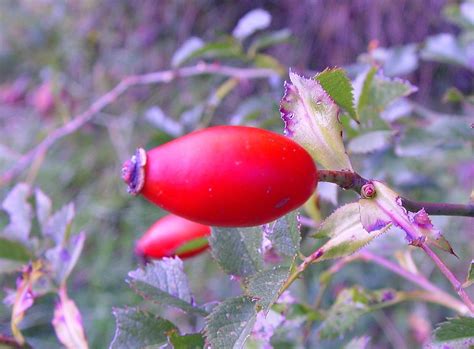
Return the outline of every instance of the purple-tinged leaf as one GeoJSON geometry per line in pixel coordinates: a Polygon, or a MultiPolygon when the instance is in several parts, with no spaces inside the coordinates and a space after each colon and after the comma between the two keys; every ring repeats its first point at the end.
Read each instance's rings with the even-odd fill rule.
{"type": "Polygon", "coordinates": [[[448,241],[439,230],[434,227],[429,216],[424,209],[422,209],[414,214],[410,214],[413,223],[417,226],[419,231],[427,238],[427,242],[432,244],[438,248],[451,254],[457,257],[457,255],[452,248],[448,241]]]}
{"type": "Polygon", "coordinates": [[[403,206],[399,195],[379,181],[372,181],[376,192],[375,197],[368,199],[362,199],[359,201],[361,205],[361,218],[365,228],[369,231],[390,222],[404,230],[410,243],[415,243],[420,239],[428,239],[428,242],[433,244],[439,248],[455,255],[448,241],[443,237],[439,231],[434,228],[429,217],[424,210],[421,211],[416,214],[409,214],[403,206]]]}
{"type": "Polygon", "coordinates": [[[75,214],[74,203],[69,203],[53,214],[49,219],[45,231],[46,235],[50,236],[57,245],[62,245],[66,244],[69,237],[70,228],[75,214]]]}
{"type": "Polygon", "coordinates": [[[42,265],[41,261],[37,261],[24,267],[21,277],[17,281],[17,288],[14,297],[10,295],[9,299],[14,299],[11,320],[11,331],[18,343],[24,344],[25,340],[18,327],[18,326],[23,319],[26,311],[34,304],[35,294],[33,291],[33,286],[43,275],[42,265]]]}
{"type": "Polygon", "coordinates": [[[35,198],[36,216],[40,226],[43,233],[43,235],[46,231],[47,227],[47,223],[51,214],[52,204],[51,199],[38,188],[35,191],[35,198]]]}
{"type": "Polygon", "coordinates": [[[361,222],[359,203],[350,203],[339,208],[335,211],[321,224],[314,237],[320,238],[329,237],[330,239],[321,247],[317,251],[317,261],[319,261],[347,256],[357,251],[385,232],[390,228],[390,223],[379,228],[369,232],[364,228],[361,222]]]}
{"type": "Polygon", "coordinates": [[[46,252],[46,257],[51,264],[51,267],[54,272],[54,277],[57,283],[61,284],[65,282],[69,276],[77,262],[81,254],[84,244],[86,236],[84,232],[79,233],[79,234],[72,236],[70,240],[65,246],[59,245],[51,249],[46,252]]]}
{"type": "Polygon", "coordinates": [[[4,236],[11,239],[23,242],[28,242],[29,235],[31,227],[32,211],[31,205],[27,202],[30,192],[30,186],[25,183],[19,183],[8,193],[7,197],[3,200],[1,208],[7,212],[9,216],[9,224],[4,228],[3,233],[4,236]]]}
{"type": "Polygon", "coordinates": [[[371,181],[375,189],[375,197],[368,199],[363,199],[359,200],[361,209],[361,217],[364,227],[369,231],[379,226],[387,225],[391,222],[405,230],[406,224],[411,225],[411,223],[406,210],[401,204],[400,197],[398,194],[382,183],[377,181],[371,181]]]}
{"type": "Polygon", "coordinates": [[[383,228],[390,224],[393,220],[387,214],[380,209],[376,201],[371,199],[359,199],[360,211],[360,216],[361,222],[365,230],[370,233],[383,228]]]}
{"type": "Polygon", "coordinates": [[[57,337],[62,344],[68,349],[87,349],[88,346],[83,326],[81,315],[73,300],[68,297],[65,286],[66,285],[62,285],[58,293],[59,295],[59,301],[56,305],[52,322],[57,337]]]}
{"type": "Polygon", "coordinates": [[[339,109],[332,99],[315,79],[307,79],[294,73],[290,72],[290,77],[291,83],[285,83],[285,93],[280,104],[280,110],[281,116],[285,124],[285,134],[296,141],[306,149],[318,163],[327,169],[336,170],[352,170],[351,164],[344,147],[342,136],[342,125],[338,119],[339,109]]]}

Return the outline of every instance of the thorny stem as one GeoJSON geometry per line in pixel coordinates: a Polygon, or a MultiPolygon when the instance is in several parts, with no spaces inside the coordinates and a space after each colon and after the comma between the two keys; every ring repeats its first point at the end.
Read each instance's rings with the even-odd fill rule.
{"type": "Polygon", "coordinates": [[[121,81],[111,90],[99,98],[93,103],[83,112],[75,116],[68,122],[50,133],[38,144],[21,157],[12,167],[0,176],[0,187],[6,185],[19,175],[41,154],[45,154],[51,146],[64,137],[73,133],[90,121],[93,117],[107,106],[115,101],[121,95],[131,87],[137,85],[164,83],[168,83],[178,78],[212,74],[231,77],[241,80],[247,79],[268,78],[279,74],[275,71],[270,69],[256,68],[239,68],[215,64],[210,64],[202,62],[194,66],[185,67],[173,70],[168,70],[139,75],[134,75],[126,77],[121,81]]]}
{"type": "Polygon", "coordinates": [[[421,246],[421,247],[429,257],[433,260],[440,270],[450,282],[455,290],[466,305],[469,309],[472,315],[474,312],[474,304],[460,282],[453,273],[435,253],[429,246],[424,243],[421,246]]]}
{"type": "Polygon", "coordinates": [[[346,171],[322,170],[318,170],[318,182],[329,182],[334,183],[346,190],[350,189],[355,191],[356,193],[360,194],[363,185],[368,183],[369,181],[363,178],[358,174],[354,172],[346,171]]]}
{"type": "MultiPolygon", "coordinates": [[[[446,203],[418,202],[402,197],[401,198],[402,206],[409,211],[414,212],[418,211],[424,208],[427,213],[431,215],[465,216],[470,217],[474,217],[474,204],[452,204],[446,203]]],[[[319,182],[329,182],[334,183],[344,189],[350,189],[360,194],[363,185],[369,183],[370,181],[362,177],[358,174],[354,172],[346,171],[318,170],[319,182]]]]}
{"type": "Polygon", "coordinates": [[[461,216],[474,217],[474,204],[465,204],[467,205],[459,204],[440,203],[426,202],[421,202],[413,201],[409,199],[401,197],[402,205],[409,211],[415,212],[424,209],[428,214],[435,215],[461,216]]]}
{"type": "Polygon", "coordinates": [[[471,300],[466,292],[463,288],[461,283],[451,271],[444,263],[424,241],[420,237],[418,233],[412,225],[408,220],[400,219],[392,214],[388,209],[383,211],[398,225],[404,230],[412,241],[417,243],[415,245],[421,248],[434,262],[443,274],[448,280],[451,284],[453,288],[458,294],[463,301],[469,309],[472,314],[474,314],[474,304],[471,300]]]}
{"type": "MultiPolygon", "coordinates": [[[[450,283],[459,296],[463,301],[469,312],[474,313],[474,304],[471,300],[460,282],[452,272],[425,242],[420,237],[418,233],[408,220],[402,219],[394,215],[388,210],[384,210],[394,223],[400,226],[407,234],[414,244],[422,249],[434,262],[450,283]]],[[[422,205],[426,203],[415,202],[401,197],[403,206],[408,210],[413,209],[417,210],[424,208],[428,214],[441,215],[452,214],[464,216],[474,216],[474,210],[472,210],[472,205],[455,205],[443,203],[431,203],[425,207],[422,205]]],[[[360,194],[362,187],[370,182],[359,175],[348,171],[340,171],[322,170],[318,172],[319,176],[319,181],[324,181],[334,183],[345,189],[351,189],[360,194]]],[[[429,281],[414,274],[413,275],[393,264],[387,264],[388,261],[370,256],[371,260],[389,269],[407,279],[417,284],[421,287],[429,291],[435,291],[434,286],[429,281]]],[[[313,263],[322,256],[324,251],[317,249],[310,256],[306,257],[290,276],[282,287],[281,292],[287,289],[309,265],[313,263]]]]}
{"type": "Polygon", "coordinates": [[[421,274],[413,273],[406,269],[380,256],[365,251],[359,253],[358,256],[361,260],[368,262],[373,262],[383,267],[416,284],[433,295],[433,297],[442,300],[437,302],[453,309],[462,314],[467,314],[469,310],[467,306],[442,290],[433,284],[421,274]]]}

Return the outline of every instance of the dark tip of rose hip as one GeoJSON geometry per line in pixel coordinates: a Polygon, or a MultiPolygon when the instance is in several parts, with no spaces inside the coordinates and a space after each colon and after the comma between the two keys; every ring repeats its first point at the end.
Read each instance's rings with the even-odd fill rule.
{"type": "Polygon", "coordinates": [[[137,242],[134,249],[134,253],[140,264],[145,265],[149,262],[149,259],[145,254],[142,248],[140,248],[138,243],[137,242]]]}
{"type": "Polygon", "coordinates": [[[146,164],[146,153],[144,149],[138,148],[136,151],[134,156],[132,156],[131,160],[127,160],[124,164],[123,163],[121,176],[124,181],[128,186],[128,192],[133,195],[137,195],[143,187],[145,179],[145,173],[144,168],[146,164]]]}

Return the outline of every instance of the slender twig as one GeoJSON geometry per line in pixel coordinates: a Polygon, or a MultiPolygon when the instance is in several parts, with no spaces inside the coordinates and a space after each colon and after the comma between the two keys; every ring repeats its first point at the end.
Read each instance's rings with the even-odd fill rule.
{"type": "Polygon", "coordinates": [[[461,283],[453,273],[435,253],[427,244],[422,244],[420,247],[424,250],[427,255],[433,260],[440,270],[450,282],[457,293],[467,306],[472,314],[474,314],[474,304],[467,293],[463,287],[461,283]]]}
{"type": "MultiPolygon", "coordinates": [[[[384,268],[417,285],[425,291],[415,291],[413,295],[420,299],[430,302],[440,304],[454,310],[460,314],[468,314],[470,310],[467,305],[447,293],[433,284],[421,274],[413,273],[398,265],[380,256],[374,254],[370,252],[363,251],[358,253],[341,259],[332,265],[325,273],[332,275],[338,272],[349,263],[359,260],[366,262],[372,262],[384,268]]],[[[301,273],[305,269],[300,266],[289,278],[290,281],[285,284],[280,291],[282,292],[288,288],[291,284],[301,273]]],[[[327,281],[317,295],[316,308],[322,299],[322,294],[326,288],[327,281]]],[[[309,265],[312,261],[308,260],[305,265],[309,265]]]]}
{"type": "Polygon", "coordinates": [[[112,103],[129,88],[136,85],[163,83],[168,83],[177,78],[211,74],[232,77],[239,79],[245,79],[268,78],[279,74],[273,70],[257,68],[240,68],[220,65],[218,64],[208,64],[202,62],[194,66],[186,67],[173,70],[168,70],[140,75],[134,75],[126,77],[108,92],[99,98],[93,103],[83,112],[77,115],[67,123],[52,132],[38,144],[24,155],[8,170],[1,175],[0,180],[0,187],[9,183],[25,169],[39,154],[46,153],[51,146],[59,140],[68,135],[73,133],[90,121],[95,115],[107,106],[112,103]]]}
{"type": "Polygon", "coordinates": [[[461,216],[474,217],[474,204],[465,204],[467,205],[459,204],[440,203],[426,202],[419,202],[415,201],[402,197],[401,198],[403,207],[410,211],[415,212],[424,209],[428,214],[433,215],[461,216]]]}
{"type": "Polygon", "coordinates": [[[467,306],[442,290],[433,284],[421,274],[413,273],[406,269],[382,257],[366,251],[362,251],[357,256],[362,260],[375,263],[397,274],[403,278],[412,282],[427,291],[439,296],[438,298],[443,300],[443,304],[457,311],[462,314],[466,314],[470,311],[467,306]]]}
{"type": "Polygon", "coordinates": [[[413,226],[407,219],[403,219],[393,214],[390,210],[385,210],[382,206],[381,208],[392,220],[392,221],[403,229],[416,246],[420,247],[434,262],[443,274],[448,280],[451,284],[453,288],[458,294],[463,301],[469,309],[472,314],[474,314],[474,303],[473,303],[464,289],[461,283],[451,271],[444,263],[424,241],[420,238],[419,234],[413,226]]]}
{"type": "MultiPolygon", "coordinates": [[[[400,196],[402,206],[409,211],[415,212],[424,209],[428,214],[433,215],[463,216],[474,217],[474,204],[453,204],[445,203],[423,202],[418,202],[400,196]]],[[[320,183],[321,182],[329,182],[334,183],[344,189],[349,189],[354,191],[360,195],[362,186],[370,181],[353,172],[345,171],[321,170],[318,173],[320,183]]]]}
{"type": "Polygon", "coordinates": [[[30,348],[30,346],[26,344],[22,345],[15,340],[15,338],[2,334],[0,334],[0,345],[1,343],[0,347],[4,347],[2,346],[1,345],[5,345],[6,347],[7,348],[20,348],[18,349],[25,348],[30,348]]]}

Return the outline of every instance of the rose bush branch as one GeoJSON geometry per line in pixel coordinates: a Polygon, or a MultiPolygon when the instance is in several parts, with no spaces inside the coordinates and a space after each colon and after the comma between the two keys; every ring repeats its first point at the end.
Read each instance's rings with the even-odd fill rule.
{"type": "MultiPolygon", "coordinates": [[[[390,208],[382,206],[378,207],[393,223],[401,227],[406,233],[412,245],[419,247],[429,256],[447,279],[462,300],[469,311],[474,314],[474,304],[464,289],[461,283],[452,272],[427,244],[424,238],[408,219],[405,215],[399,215],[390,208]]],[[[369,185],[371,182],[363,178],[358,174],[347,171],[327,171],[323,170],[319,172],[319,181],[323,181],[335,183],[345,189],[351,189],[357,192],[363,197],[375,197],[375,186],[369,185]],[[369,193],[365,192],[368,185],[373,191],[369,193]]],[[[319,248],[303,260],[303,261],[290,276],[284,285],[282,289],[288,288],[309,265],[320,260],[325,252],[323,248],[319,248]]],[[[414,278],[411,274],[401,275],[412,281],[417,283],[422,287],[428,290],[432,286],[428,286],[427,280],[414,278]]],[[[388,265],[382,260],[376,259],[372,256],[371,260],[388,268],[400,274],[403,270],[399,269],[393,269],[393,265],[388,265]]],[[[452,207],[448,204],[440,204],[434,207],[452,207]]],[[[444,213],[444,211],[437,210],[436,213],[444,213]]],[[[424,208],[421,205],[420,209],[424,208]]]]}
{"type": "MultiPolygon", "coordinates": [[[[461,314],[468,314],[470,310],[467,305],[453,297],[433,284],[421,274],[414,273],[382,257],[367,251],[363,251],[350,256],[342,258],[331,266],[324,274],[323,278],[327,281],[322,281],[321,289],[318,295],[315,303],[317,308],[322,298],[322,295],[331,276],[339,271],[350,263],[357,261],[372,262],[419,286],[423,291],[414,291],[417,299],[423,300],[427,302],[437,303],[452,309],[461,314]]],[[[304,269],[300,266],[290,278],[286,284],[282,287],[281,292],[287,289],[291,284],[300,274],[304,269]]],[[[305,266],[310,265],[305,263],[305,266]]]]}
{"type": "Polygon", "coordinates": [[[392,212],[387,211],[386,214],[392,218],[394,223],[398,224],[407,234],[411,240],[413,245],[420,247],[430,258],[434,261],[438,268],[448,280],[451,284],[453,288],[469,309],[472,314],[474,314],[474,304],[462,286],[462,284],[453,273],[427,244],[423,236],[421,238],[415,228],[407,220],[401,219],[391,213],[392,212]]]}
{"type": "MultiPolygon", "coordinates": [[[[418,211],[424,208],[426,212],[431,215],[465,216],[470,217],[474,217],[474,204],[454,204],[444,203],[424,202],[420,202],[401,197],[402,206],[409,211],[414,212],[418,211]]],[[[368,183],[370,180],[365,179],[355,172],[346,171],[318,170],[318,177],[320,182],[329,182],[334,183],[346,190],[351,189],[360,195],[363,185],[368,183]]]]}
{"type": "Polygon", "coordinates": [[[132,86],[149,84],[168,83],[176,79],[211,74],[232,77],[238,79],[248,79],[267,78],[280,75],[279,73],[270,69],[256,68],[241,68],[201,62],[193,66],[138,75],[134,75],[126,77],[121,81],[111,90],[99,98],[93,103],[83,112],[72,118],[71,121],[58,128],[50,133],[38,144],[21,157],[14,165],[0,176],[0,187],[9,183],[16,177],[22,173],[37,157],[45,155],[49,148],[59,140],[75,132],[87,123],[99,112],[112,103],[132,86]]]}

